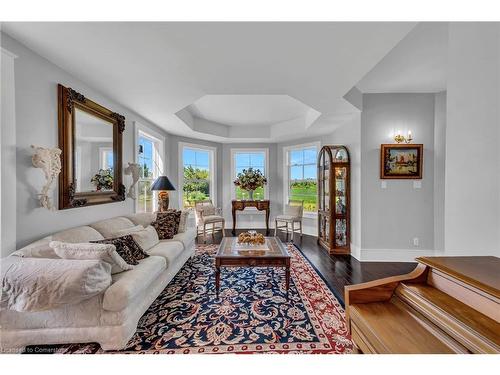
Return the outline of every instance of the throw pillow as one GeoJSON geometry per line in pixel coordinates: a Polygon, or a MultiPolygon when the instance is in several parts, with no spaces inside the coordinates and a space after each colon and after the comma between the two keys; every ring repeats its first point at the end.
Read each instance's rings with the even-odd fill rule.
{"type": "Polygon", "coordinates": [[[57,259],[59,258],[52,248],[49,245],[51,240],[49,236],[48,238],[44,238],[33,243],[21,249],[16,251],[11,254],[12,255],[20,257],[35,258],[46,258],[57,259]]]}
{"type": "Polygon", "coordinates": [[[117,252],[127,263],[131,265],[136,265],[140,263],[138,261],[150,256],[146,253],[145,253],[135,241],[131,235],[127,235],[121,237],[101,240],[95,241],[91,241],[92,243],[111,244],[115,246],[117,252]]]}
{"type": "Polygon", "coordinates": [[[45,311],[79,303],[101,293],[108,288],[112,281],[110,264],[99,260],[79,260],[32,258],[8,257],[3,260],[1,269],[2,291],[0,301],[0,309],[11,310],[22,312],[45,311]]]}
{"type": "Polygon", "coordinates": [[[167,239],[173,239],[174,235],[178,233],[181,211],[173,209],[163,212],[159,212],[155,221],[151,224],[157,232],[160,240],[167,239]]]}
{"type": "Polygon", "coordinates": [[[86,260],[102,260],[112,265],[111,272],[113,275],[133,268],[133,266],[128,264],[117,252],[115,246],[111,244],[83,243],[68,243],[57,241],[51,241],[49,245],[59,257],[63,259],[86,260]]]}
{"type": "Polygon", "coordinates": [[[186,230],[187,226],[187,222],[190,212],[190,210],[182,210],[181,213],[179,224],[178,233],[184,233],[186,230]]]}

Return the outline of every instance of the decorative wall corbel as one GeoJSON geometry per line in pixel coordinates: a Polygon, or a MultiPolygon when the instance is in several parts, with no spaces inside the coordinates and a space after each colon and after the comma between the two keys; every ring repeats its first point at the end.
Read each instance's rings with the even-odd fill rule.
{"type": "Polygon", "coordinates": [[[58,148],[45,148],[32,145],[31,146],[35,151],[32,157],[32,162],[34,167],[43,169],[46,181],[39,196],[40,206],[53,211],[54,207],[48,194],[51,188],[52,183],[57,179],[61,170],[61,161],[60,157],[62,151],[58,148]]]}
{"type": "Polygon", "coordinates": [[[137,183],[139,179],[140,175],[140,164],[135,163],[131,163],[129,162],[127,167],[124,170],[124,174],[127,175],[131,175],[132,177],[132,183],[129,188],[127,193],[127,197],[132,199],[134,200],[136,199],[135,186],[137,183]]]}

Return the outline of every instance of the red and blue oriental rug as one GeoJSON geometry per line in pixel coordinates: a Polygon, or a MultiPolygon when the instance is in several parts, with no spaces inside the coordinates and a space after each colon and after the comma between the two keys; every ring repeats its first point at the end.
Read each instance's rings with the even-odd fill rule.
{"type": "MultiPolygon", "coordinates": [[[[314,353],[339,354],[352,352],[352,343],[348,334],[342,306],[310,263],[294,245],[289,244],[288,249],[292,256],[290,292],[287,300],[284,282],[284,270],[276,268],[222,268],[220,298],[216,299],[214,280],[214,257],[218,245],[198,245],[196,253],[185,265],[140,319],[137,331],[124,350],[115,353],[154,353],[177,354],[222,353],[314,353]]],[[[98,344],[71,344],[57,347],[56,353],[111,353],[102,351],[98,344]]]]}

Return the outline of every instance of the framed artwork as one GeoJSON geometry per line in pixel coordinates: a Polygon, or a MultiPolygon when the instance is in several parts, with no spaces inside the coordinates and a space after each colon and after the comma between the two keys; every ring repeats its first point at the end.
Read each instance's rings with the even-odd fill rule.
{"type": "Polygon", "coordinates": [[[381,156],[380,179],[422,179],[423,151],[423,144],[381,144],[381,156]]]}

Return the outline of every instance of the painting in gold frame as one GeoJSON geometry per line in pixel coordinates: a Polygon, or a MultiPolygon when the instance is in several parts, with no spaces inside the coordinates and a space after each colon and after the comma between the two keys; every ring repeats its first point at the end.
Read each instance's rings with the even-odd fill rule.
{"type": "Polygon", "coordinates": [[[380,178],[383,179],[422,179],[423,151],[423,144],[381,144],[381,155],[380,178]]]}

